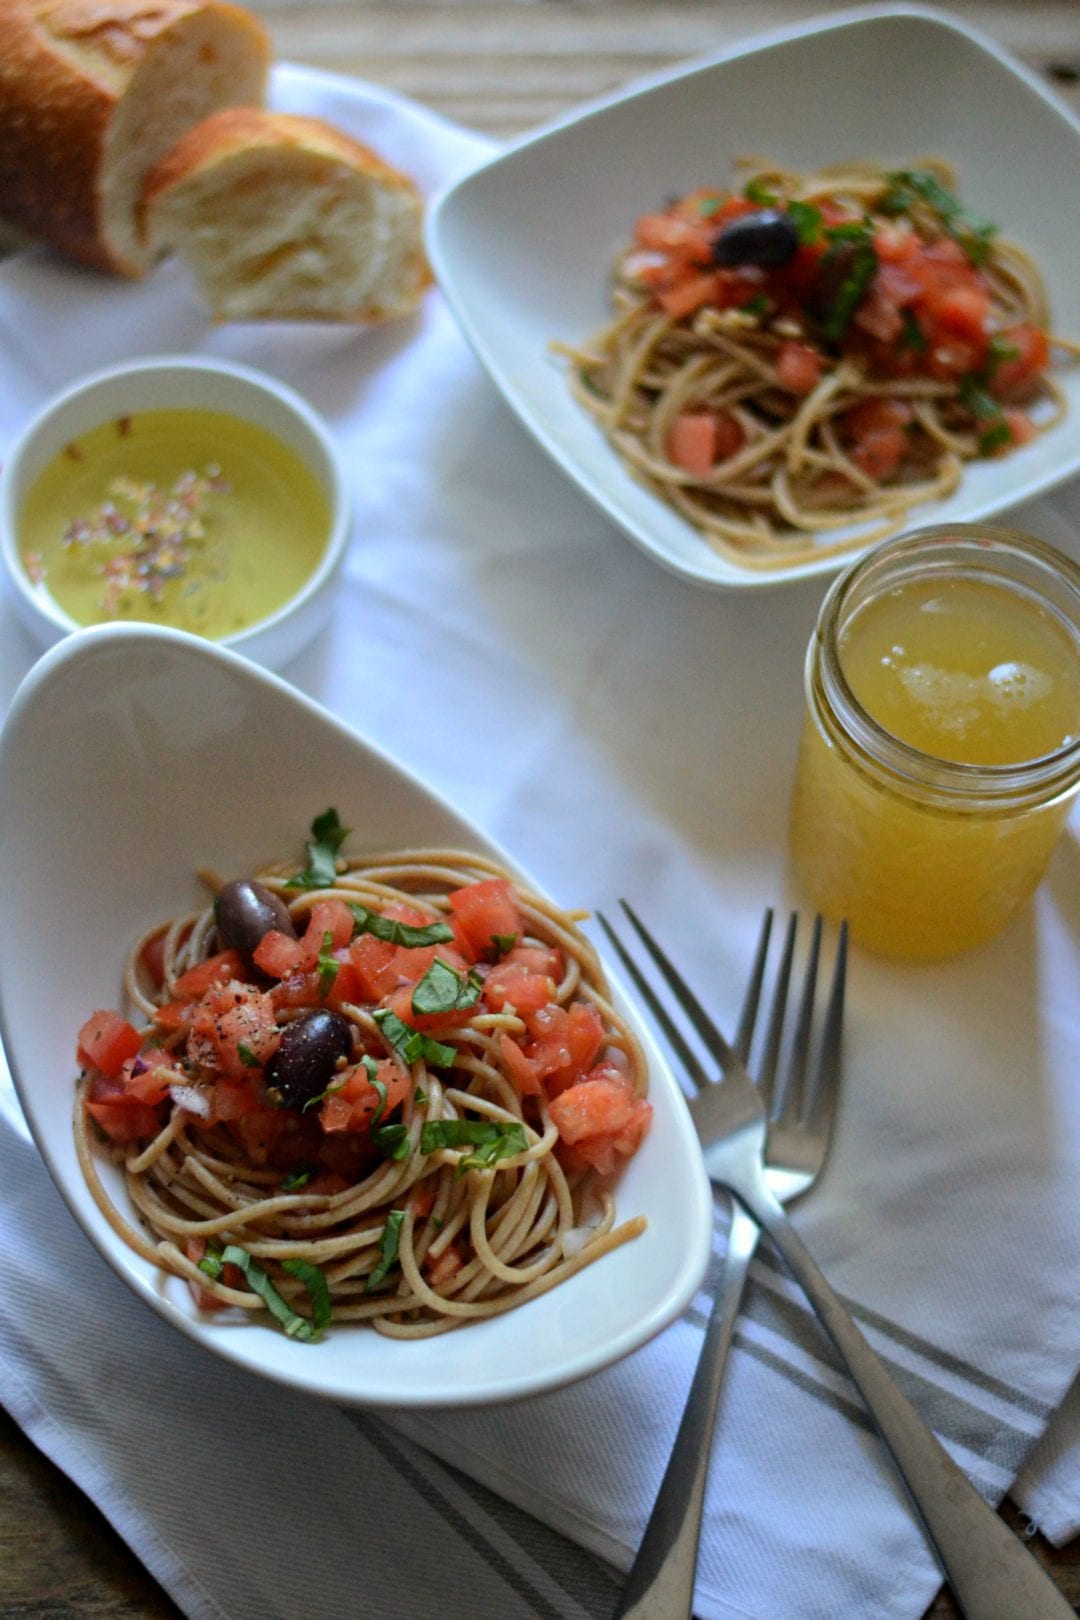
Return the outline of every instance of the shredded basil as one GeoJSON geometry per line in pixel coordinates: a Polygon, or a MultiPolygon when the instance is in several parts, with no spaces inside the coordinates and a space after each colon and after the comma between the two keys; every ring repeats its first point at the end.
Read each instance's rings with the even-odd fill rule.
{"type": "Polygon", "coordinates": [[[344,1089],[350,1077],[350,1071],[346,1070],[338,1077],[330,1082],[322,1092],[306,1100],[302,1105],[301,1112],[305,1113],[322,1103],[332,1096],[344,1089]]]}
{"type": "Polygon", "coordinates": [[[279,1191],[284,1192],[296,1191],[306,1186],[312,1179],[315,1173],[315,1166],[309,1163],[302,1163],[297,1165],[284,1176],[280,1184],[279,1191]]]}
{"type": "Polygon", "coordinates": [[[744,188],[744,197],[749,201],[762,206],[774,206],[778,200],[776,194],[765,185],[760,178],[754,178],[748,182],[744,188]]]}
{"type": "Polygon", "coordinates": [[[412,1011],[418,1015],[442,1014],[470,1008],[476,1004],[482,992],[483,982],[475,970],[463,975],[437,958],[414,987],[411,1001],[412,1011]]]}
{"type": "Polygon", "coordinates": [[[898,348],[920,352],[925,352],[929,347],[927,338],[916,318],[910,309],[904,308],[901,312],[902,329],[898,339],[898,348]]]}
{"type": "Polygon", "coordinates": [[[1007,420],[1003,418],[979,434],[978,447],[980,454],[989,455],[1012,442],[1012,433],[1007,420]]]}
{"type": "Polygon", "coordinates": [[[423,926],[415,926],[382,916],[357,903],[350,903],[349,907],[355,919],[353,938],[362,933],[368,933],[383,941],[408,948],[417,948],[451,941],[454,937],[452,928],[444,922],[437,922],[423,926]]]}
{"type": "Polygon", "coordinates": [[[333,886],[337,876],[336,861],[338,850],[348,834],[348,829],[342,827],[336,809],[330,808],[311,822],[311,837],[306,843],[307,867],[284,884],[285,888],[317,889],[333,886]]]}
{"type": "Polygon", "coordinates": [[[710,218],[716,214],[723,205],[724,199],[720,197],[712,197],[699,200],[697,204],[698,213],[703,217],[710,218]]]}
{"type": "Polygon", "coordinates": [[[771,306],[771,301],[765,293],[759,293],[753,297],[746,303],[739,307],[744,314],[761,317],[767,314],[771,306]]]}
{"type": "Polygon", "coordinates": [[[208,1246],[205,1252],[203,1259],[198,1262],[198,1269],[208,1275],[211,1279],[216,1280],[220,1277],[223,1265],[222,1252],[215,1248],[208,1246]]]}
{"type": "Polygon", "coordinates": [[[289,1337],[308,1342],[316,1340],[330,1317],[328,1292],[324,1278],[317,1268],[304,1261],[283,1262],[283,1269],[303,1268],[292,1273],[302,1281],[312,1300],[313,1320],[309,1321],[298,1314],[277,1290],[267,1273],[247,1251],[239,1246],[228,1245],[221,1254],[221,1265],[234,1264],[241,1270],[250,1288],[260,1297],[267,1308],[281,1324],[289,1337]],[[308,1273],[318,1275],[319,1284],[314,1283],[308,1273]]]}
{"type": "Polygon", "coordinates": [[[511,934],[493,934],[491,938],[494,960],[498,961],[512,950],[518,939],[518,933],[511,934]]]}
{"type": "Polygon", "coordinates": [[[379,1102],[370,1119],[370,1126],[373,1132],[385,1112],[387,1101],[387,1088],[384,1082],[369,1074],[370,1083],[376,1091],[379,1097],[379,1102]]]}
{"type": "Polygon", "coordinates": [[[878,258],[868,233],[861,227],[862,237],[850,235],[843,238],[843,245],[832,249],[826,254],[823,264],[828,264],[832,254],[842,251],[850,252],[850,258],[835,296],[822,322],[822,330],[827,340],[836,341],[844,334],[855,311],[865,294],[877,268],[878,258]]]}
{"type": "Polygon", "coordinates": [[[987,380],[991,380],[1001,364],[1019,358],[1020,354],[1019,348],[1006,340],[999,335],[995,334],[990,339],[987,352],[987,361],[984,374],[987,380]]]}
{"type": "Polygon", "coordinates": [[[401,1122],[379,1126],[371,1130],[371,1141],[383,1157],[395,1162],[400,1162],[407,1157],[409,1150],[408,1128],[401,1122]]]}
{"type": "Polygon", "coordinates": [[[237,1050],[239,1058],[245,1067],[254,1068],[260,1067],[260,1061],[254,1054],[250,1046],[243,1042],[238,1042],[237,1050]]]}
{"type": "Polygon", "coordinates": [[[457,1056],[455,1048],[435,1040],[402,1021],[391,1009],[381,1008],[373,1011],[372,1015],[386,1039],[403,1060],[409,1065],[421,1059],[438,1067],[447,1067],[453,1064],[457,1056]]]}
{"type": "Polygon", "coordinates": [[[946,188],[931,170],[900,170],[887,175],[889,188],[877,204],[879,211],[888,215],[908,214],[920,202],[937,214],[947,232],[962,248],[970,260],[978,266],[986,261],[997,227],[990,222],[965,210],[953,193],[946,188]]]}
{"type": "Polygon", "coordinates": [[[405,1217],[405,1210],[392,1210],[389,1214],[379,1242],[378,1250],[379,1260],[367,1280],[365,1291],[371,1292],[382,1283],[398,1259],[401,1227],[405,1217]]]}
{"type": "Polygon", "coordinates": [[[821,235],[822,217],[820,211],[812,205],[794,199],[788,205],[787,212],[794,223],[801,245],[811,245],[819,241],[821,235]]]}
{"type": "Polygon", "coordinates": [[[973,374],[968,374],[960,382],[959,393],[962,404],[980,421],[991,421],[1002,416],[1000,404],[988,393],[980,379],[973,374]]]}
{"type": "Polygon", "coordinates": [[[333,934],[328,930],[323,933],[322,947],[317,958],[318,982],[318,991],[320,999],[325,999],[336,980],[340,964],[331,954],[333,947],[333,934]]]}
{"type": "Polygon", "coordinates": [[[422,1088],[418,1087],[415,1092],[414,1097],[415,1104],[419,1107],[423,1107],[427,1105],[429,1101],[429,1096],[422,1088]]]}
{"type": "Polygon", "coordinates": [[[499,1160],[526,1151],[529,1144],[524,1126],[517,1122],[509,1124],[486,1120],[458,1120],[426,1121],[421,1130],[420,1147],[422,1153],[427,1154],[445,1148],[473,1147],[476,1151],[463,1157],[458,1163],[458,1174],[462,1175],[469,1169],[490,1167],[499,1160]]]}

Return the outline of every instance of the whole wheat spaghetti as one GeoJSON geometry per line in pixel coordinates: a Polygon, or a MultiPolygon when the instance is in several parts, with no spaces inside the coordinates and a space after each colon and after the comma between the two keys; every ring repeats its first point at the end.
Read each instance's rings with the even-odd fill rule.
{"type": "Polygon", "coordinates": [[[949,495],[975,457],[1004,454],[1057,423],[1065,409],[1063,393],[1047,369],[1052,345],[1076,356],[1077,344],[1047,336],[1048,313],[1039,270],[1030,255],[960,206],[947,164],[923,158],[911,169],[892,171],[861,161],[802,175],[759,160],[744,160],[730,190],[700,189],[637,221],[633,243],[618,255],[614,275],[614,319],[579,347],[553,346],[573,364],[573,391],[635,474],[694,524],[718,550],[747,568],[769,569],[841,552],[886,536],[903,526],[915,505],[949,495]]]}
{"type": "Polygon", "coordinates": [[[125,979],[130,1010],[143,1029],[114,1013],[96,1012],[80,1031],[76,1137],[82,1168],[102,1212],[136,1252],[191,1284],[202,1309],[271,1310],[290,1334],[314,1338],[329,1321],[365,1321],[387,1335],[414,1339],[497,1314],[536,1297],[641,1232],[643,1219],[616,1224],[612,1176],[641,1143],[650,1119],[644,1062],[634,1035],[611,1004],[596,955],[569,915],[519,886],[491,860],[453,850],[413,850],[344,859],[338,849],[345,834],[332,810],[313,823],[306,867],[286,862],[228,886],[208,873],[217,903],[149,931],[130,952],[125,979]],[[115,1207],[97,1172],[102,1149],[122,1166],[135,1221],[115,1207]]]}

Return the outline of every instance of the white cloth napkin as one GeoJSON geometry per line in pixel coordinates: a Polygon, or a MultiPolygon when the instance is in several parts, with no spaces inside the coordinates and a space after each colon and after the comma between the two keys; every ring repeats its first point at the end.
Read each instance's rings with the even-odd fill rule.
{"type": "MultiPolygon", "coordinates": [[[[179,267],[165,266],[144,284],[122,286],[31,254],[0,268],[0,453],[35,407],[82,371],[125,356],[186,349],[243,359],[283,376],[326,414],[343,447],[356,507],[355,534],[330,627],[288,676],[423,776],[514,853],[562,903],[606,907],[623,893],[636,900],[723,1021],[732,1022],[764,904],[787,902],[784,824],[801,709],[801,660],[824,586],[721,596],[678,581],[641,554],[566,483],[511,417],[462,341],[436,292],[417,320],[381,331],[209,325],[179,267]]],[[[73,1224],[29,1145],[0,1129],[0,1364],[5,1402],[36,1442],[91,1494],[188,1615],[228,1620],[304,1616],[602,1616],[612,1608],[616,1567],[628,1567],[663,1469],[697,1355],[709,1297],[634,1357],[568,1390],[493,1411],[352,1415],[238,1373],[172,1332],[121,1286],[73,1224]]],[[[981,1490],[995,1500],[1015,1481],[1028,1510],[1056,1540],[1080,1528],[1080,1394],[1062,1404],[1080,1365],[1080,1003],[1080,847],[1075,816],[1034,904],[991,946],[939,968],[895,967],[855,953],[849,982],[845,1094],[831,1165],[795,1216],[802,1233],[897,1375],[981,1490]]],[[[754,1269],[716,1433],[696,1605],[707,1620],[919,1620],[939,1582],[935,1565],[876,1436],[798,1292],[766,1252],[754,1269]]],[[[433,188],[484,155],[485,143],[382,91],[285,67],[274,78],[279,105],[332,118],[433,188]]],[[[1077,487],[1015,513],[1015,520],[1077,554],[1077,487]]],[[[0,596],[0,704],[5,706],[36,653],[0,596]]],[[[727,1213],[718,1199],[717,1254],[727,1213]]]]}

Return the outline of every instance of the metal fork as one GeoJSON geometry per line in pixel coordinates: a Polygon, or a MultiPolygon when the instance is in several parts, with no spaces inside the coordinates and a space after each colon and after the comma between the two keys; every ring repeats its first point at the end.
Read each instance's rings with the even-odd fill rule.
{"type": "MultiPolygon", "coordinates": [[[[732,1192],[767,1234],[807,1296],[848,1369],[890,1453],[964,1616],[979,1620],[1075,1620],[1073,1609],[1023,1544],[976,1491],[890,1377],[796,1233],[764,1174],[767,1121],[762,1098],[738,1055],[724,1043],[717,1059],[723,1079],[702,1089],[688,1104],[706,1153],[710,1179],[732,1192]]],[[[669,989],[704,1041],[713,1027],[698,1000],[647,929],[634,918],[638,934],[669,989]]],[[[677,1620],[690,1609],[676,1606],[661,1586],[654,1585],[636,1606],[617,1611],[638,1620],[677,1620]]],[[[634,972],[639,988],[644,976],[634,972]]]]}
{"type": "MultiPolygon", "coordinates": [[[[713,1431],[725,1367],[750,1264],[762,1230],[757,1221],[733,1198],[727,1248],[687,1402],[657,1498],[613,1618],[690,1615],[713,1431]]],[[[798,926],[795,913],[789,918],[765,1029],[757,1084],[770,1122],[766,1140],[764,1177],[777,1198],[785,1203],[805,1192],[823,1167],[829,1143],[840,1074],[839,1053],[846,965],[846,926],[841,929],[814,1069],[809,1066],[822,932],[821,917],[815,917],[791,1041],[783,1064],[780,1060],[798,926]]],[[[695,1086],[700,1088],[714,1083],[682,1032],[602,914],[600,925],[695,1086]]],[[[773,922],[772,908],[766,911],[732,1049],[743,1064],[748,1062],[759,1009],[773,922]]],[[[697,1028],[711,1057],[722,1067],[731,1050],[713,1022],[699,1009],[697,1028]]],[[[640,935],[645,930],[625,900],[621,906],[640,935]]]]}

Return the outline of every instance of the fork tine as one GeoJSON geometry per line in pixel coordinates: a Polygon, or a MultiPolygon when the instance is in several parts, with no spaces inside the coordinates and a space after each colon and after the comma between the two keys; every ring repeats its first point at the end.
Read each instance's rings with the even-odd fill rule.
{"type": "Polygon", "coordinates": [[[768,948],[774,916],[773,910],[770,906],[765,911],[751,975],[741,1010],[733,1048],[744,1064],[748,1064],[763,982],[768,948]]]}
{"type": "Polygon", "coordinates": [[[673,1048],[692,1082],[699,1090],[712,1083],[712,1079],[692,1049],[634,960],[628,952],[602,912],[597,911],[595,915],[626,972],[673,1048]]]}
{"type": "MultiPolygon", "coordinates": [[[[730,1065],[735,1055],[729,1043],[707,1013],[681,975],[627,901],[620,899],[620,905],[651,956],[665,978],[671,990],[710,1053],[723,1071],[730,1065]]],[[[706,1076],[707,1083],[712,1083],[711,1077],[706,1076]]]]}
{"type": "Polygon", "coordinates": [[[770,1009],[766,1032],[765,1044],[757,1080],[767,1111],[773,1114],[779,1054],[798,922],[797,912],[790,915],[785,937],[782,957],[770,1009]]]}
{"type": "Polygon", "coordinates": [[[777,1110],[790,1118],[802,1118],[804,1086],[810,1049],[813,1012],[816,994],[822,932],[822,918],[818,913],[814,918],[810,947],[804,975],[789,1056],[777,1093],[777,1110]]]}
{"type": "Polygon", "coordinates": [[[847,962],[848,925],[846,920],[840,924],[832,981],[824,1020],[817,1064],[803,1100],[802,1118],[820,1130],[828,1130],[835,1107],[840,1077],[840,1055],[847,962]]]}

